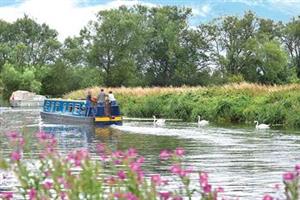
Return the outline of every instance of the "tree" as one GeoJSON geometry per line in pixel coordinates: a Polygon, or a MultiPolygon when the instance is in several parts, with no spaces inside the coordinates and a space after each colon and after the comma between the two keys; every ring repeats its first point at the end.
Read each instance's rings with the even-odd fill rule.
{"type": "Polygon", "coordinates": [[[125,7],[121,7],[119,10],[100,11],[97,16],[97,21],[90,22],[89,26],[82,30],[82,35],[85,40],[88,56],[88,60],[91,65],[100,68],[104,73],[104,77],[105,85],[109,86],[134,85],[134,77],[137,77],[137,57],[144,45],[143,40],[144,32],[146,28],[143,18],[138,12],[138,8],[129,9],[125,7]]]}
{"type": "Polygon", "coordinates": [[[26,15],[22,18],[11,24],[11,35],[10,39],[8,43],[12,48],[12,54],[9,59],[9,62],[15,64],[20,67],[29,66],[34,66],[39,67],[48,64],[53,63],[57,59],[59,51],[58,51],[61,45],[57,38],[57,32],[54,30],[49,28],[49,26],[45,24],[40,25],[26,15]]]}
{"type": "Polygon", "coordinates": [[[249,60],[249,64],[247,68],[245,68],[242,74],[248,74],[245,76],[245,80],[251,82],[257,82],[265,84],[281,84],[286,82],[288,78],[289,72],[288,67],[288,61],[286,52],[282,49],[279,42],[275,40],[260,42],[257,41],[249,47],[253,53],[249,60]]]}
{"type": "Polygon", "coordinates": [[[297,77],[300,78],[300,16],[297,17],[299,18],[293,18],[291,22],[287,23],[283,28],[283,32],[282,37],[283,43],[284,43],[289,54],[290,55],[292,64],[296,67],[297,77]]]}
{"type": "Polygon", "coordinates": [[[176,83],[175,77],[176,69],[180,67],[180,65],[185,65],[184,59],[187,59],[188,52],[184,52],[184,47],[182,47],[181,42],[183,42],[183,36],[187,31],[188,26],[186,21],[191,14],[191,9],[182,8],[166,6],[167,7],[155,8],[151,8],[148,20],[149,28],[150,26],[149,38],[147,42],[147,58],[148,58],[146,70],[146,79],[150,85],[156,85],[160,86],[171,85],[176,83]]]}
{"type": "Polygon", "coordinates": [[[24,72],[21,72],[15,68],[12,64],[8,64],[6,63],[3,67],[1,75],[2,83],[3,83],[4,93],[5,97],[9,97],[12,92],[16,90],[21,89],[30,91],[35,92],[39,92],[41,88],[41,84],[37,79],[36,81],[35,72],[35,68],[31,67],[26,68],[24,72]]]}

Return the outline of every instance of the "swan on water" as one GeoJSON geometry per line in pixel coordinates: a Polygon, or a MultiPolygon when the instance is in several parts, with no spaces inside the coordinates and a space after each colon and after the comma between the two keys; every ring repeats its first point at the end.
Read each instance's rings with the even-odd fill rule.
{"type": "Polygon", "coordinates": [[[255,124],[256,122],[256,127],[255,125],[256,129],[269,129],[270,127],[270,125],[266,124],[259,124],[258,121],[254,121],[255,124]]]}
{"type": "Polygon", "coordinates": [[[201,120],[201,118],[198,114],[198,123],[197,121],[199,127],[200,126],[207,126],[209,123],[209,121],[205,120],[201,120]]]}
{"type": "Polygon", "coordinates": [[[165,124],[165,119],[158,119],[154,116],[153,115],[154,122],[153,120],[154,125],[158,125],[161,126],[165,124]]]}

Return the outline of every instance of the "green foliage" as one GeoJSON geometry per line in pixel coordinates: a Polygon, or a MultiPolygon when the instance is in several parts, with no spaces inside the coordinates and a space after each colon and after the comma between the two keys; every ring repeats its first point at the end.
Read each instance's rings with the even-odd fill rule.
{"type": "Polygon", "coordinates": [[[299,16],[294,18],[289,22],[283,26],[281,30],[282,32],[282,41],[285,46],[288,53],[292,62],[292,65],[296,67],[297,76],[299,79],[300,75],[300,29],[300,18],[299,16]]]}
{"type": "Polygon", "coordinates": [[[24,72],[23,73],[21,81],[19,88],[19,89],[24,90],[28,90],[34,92],[39,93],[41,88],[41,83],[39,81],[35,80],[35,70],[34,68],[30,69],[31,68],[26,68],[24,72]]]}
{"type": "Polygon", "coordinates": [[[11,64],[5,64],[3,67],[1,74],[1,77],[3,85],[4,96],[8,97],[11,93],[12,92],[18,89],[21,82],[21,73],[16,70],[11,64]]]}
{"type": "MultiPolygon", "coordinates": [[[[226,83],[239,83],[245,81],[266,84],[298,83],[300,75],[300,53],[299,39],[300,21],[298,16],[286,24],[278,23],[268,19],[259,18],[253,12],[249,11],[242,16],[228,16],[214,19],[208,23],[199,25],[195,30],[190,27],[188,22],[192,14],[191,9],[174,6],[152,7],[134,6],[129,8],[123,7],[98,12],[96,20],[92,21],[80,31],[80,36],[65,39],[63,43],[58,41],[56,31],[45,24],[40,24],[26,15],[11,24],[0,19],[0,71],[5,95],[16,89],[25,89],[49,95],[59,96],[70,91],[95,85],[114,86],[173,86],[220,85],[226,83]],[[12,65],[13,69],[4,69],[5,64],[12,65]]],[[[182,103],[183,108],[174,108],[174,112],[188,119],[190,114],[196,114],[196,112],[184,112],[193,105],[182,103]]],[[[233,121],[234,117],[225,120],[233,121]]]]}
{"type": "Polygon", "coordinates": [[[23,90],[27,90],[33,92],[39,92],[41,88],[41,84],[37,79],[36,81],[35,73],[35,69],[33,68],[25,68],[24,72],[17,70],[16,70],[14,66],[10,64],[5,64],[2,71],[1,75],[4,92],[4,94],[7,98],[13,91],[20,89],[23,90]]]}
{"type": "Polygon", "coordinates": [[[233,75],[228,78],[228,82],[231,83],[240,83],[245,81],[243,75],[241,74],[236,74],[238,75],[233,75]]]}
{"type": "Polygon", "coordinates": [[[132,117],[152,117],[152,115],[167,118],[177,118],[182,119],[185,121],[196,121],[198,115],[207,120],[217,123],[248,123],[252,124],[256,120],[262,123],[267,123],[275,126],[294,127],[300,127],[299,115],[300,97],[296,90],[298,89],[270,93],[262,92],[263,93],[255,92],[254,94],[245,90],[233,90],[229,92],[224,90],[223,88],[212,87],[205,90],[196,90],[191,92],[187,91],[181,93],[159,94],[140,96],[132,96],[128,98],[119,94],[117,98],[120,103],[124,115],[132,117]]]}

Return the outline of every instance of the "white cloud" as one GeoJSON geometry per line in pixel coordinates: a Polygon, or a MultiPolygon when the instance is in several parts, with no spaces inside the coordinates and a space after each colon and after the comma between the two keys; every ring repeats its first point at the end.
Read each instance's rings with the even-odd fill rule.
{"type": "Polygon", "coordinates": [[[265,0],[224,0],[224,2],[240,3],[245,4],[249,6],[254,6],[263,4],[265,0]]]}
{"type": "Polygon", "coordinates": [[[209,4],[205,4],[207,5],[204,5],[200,7],[192,7],[192,12],[194,16],[198,16],[205,17],[209,14],[211,10],[211,6],[209,4]]]}
{"type": "Polygon", "coordinates": [[[300,12],[300,0],[267,0],[267,1],[269,5],[270,6],[279,10],[289,15],[296,16],[298,16],[300,12]]]}
{"type": "Polygon", "coordinates": [[[56,29],[59,33],[59,39],[62,40],[69,36],[73,36],[78,35],[80,30],[91,20],[94,20],[98,11],[116,8],[123,5],[128,6],[132,6],[138,4],[149,6],[156,6],[153,4],[147,3],[137,0],[118,0],[112,1],[106,4],[100,4],[92,6],[81,6],[83,5],[87,5],[87,0],[25,0],[19,4],[12,6],[0,7],[0,18],[7,21],[12,22],[19,18],[23,17],[25,13],[39,23],[46,23],[52,28],[56,29]]]}

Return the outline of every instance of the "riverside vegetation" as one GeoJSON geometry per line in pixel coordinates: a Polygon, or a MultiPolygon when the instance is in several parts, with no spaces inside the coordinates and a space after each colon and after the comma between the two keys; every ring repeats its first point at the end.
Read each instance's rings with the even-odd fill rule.
{"type": "MultiPolygon", "coordinates": [[[[170,174],[166,177],[159,174],[149,174],[143,170],[143,165],[145,158],[137,153],[135,149],[131,148],[125,151],[112,151],[103,144],[97,145],[97,160],[91,159],[90,154],[87,149],[78,149],[63,155],[57,151],[57,140],[53,135],[42,132],[37,133],[35,137],[31,135],[27,137],[16,132],[6,133],[9,139],[11,152],[10,159],[5,160],[0,156],[0,169],[14,172],[19,182],[18,190],[15,194],[12,192],[0,192],[0,199],[11,200],[15,196],[21,195],[23,199],[36,200],[43,200],[58,199],[63,200],[82,199],[99,200],[103,199],[120,200],[176,200],[191,199],[196,197],[201,200],[209,200],[230,199],[223,195],[224,188],[218,187],[214,189],[209,182],[208,175],[205,171],[200,171],[191,166],[185,166],[184,161],[185,150],[179,147],[174,150],[162,150],[159,156],[161,165],[170,166],[168,169],[170,174]],[[196,174],[198,177],[198,183],[193,183],[191,177],[195,177],[196,174]],[[34,147],[38,152],[38,154],[33,154],[29,151],[34,147]],[[171,188],[170,185],[171,178],[173,178],[171,188]]],[[[261,198],[264,200],[273,200],[277,199],[298,200],[299,192],[300,164],[297,164],[292,171],[287,172],[283,174],[284,191],[280,191],[279,183],[276,186],[277,190],[275,195],[266,194],[261,198]]]]}
{"type": "MultiPolygon", "coordinates": [[[[175,87],[153,88],[143,88],[139,87],[133,88],[106,88],[106,91],[113,90],[121,107],[123,114],[130,117],[151,117],[154,115],[165,118],[179,118],[188,121],[196,121],[198,114],[205,119],[217,123],[249,123],[253,124],[255,120],[275,126],[282,126],[286,128],[300,128],[300,85],[296,84],[272,86],[244,83],[239,84],[231,84],[222,86],[204,87],[175,87]]],[[[65,98],[80,99],[84,98],[87,90],[78,90],[65,95],[65,98]]],[[[95,97],[98,93],[100,88],[96,87],[88,89],[92,91],[95,97]]]]}
{"type": "Polygon", "coordinates": [[[192,15],[192,8],[176,6],[166,6],[150,7],[135,5],[135,6],[99,11],[95,19],[82,28],[78,36],[66,38],[63,42],[58,40],[58,32],[46,24],[40,24],[26,15],[12,23],[0,19],[0,95],[7,99],[13,91],[20,89],[53,96],[60,96],[68,92],[97,85],[103,85],[109,87],[135,87],[139,86],[148,87],[158,86],[163,87],[174,86],[179,87],[184,85],[193,86],[200,86],[220,85],[237,81],[243,81],[262,84],[279,84],[300,83],[300,17],[296,16],[286,22],[278,22],[271,19],[262,18],[250,11],[246,11],[242,16],[221,16],[208,22],[191,25],[192,15]]]}

